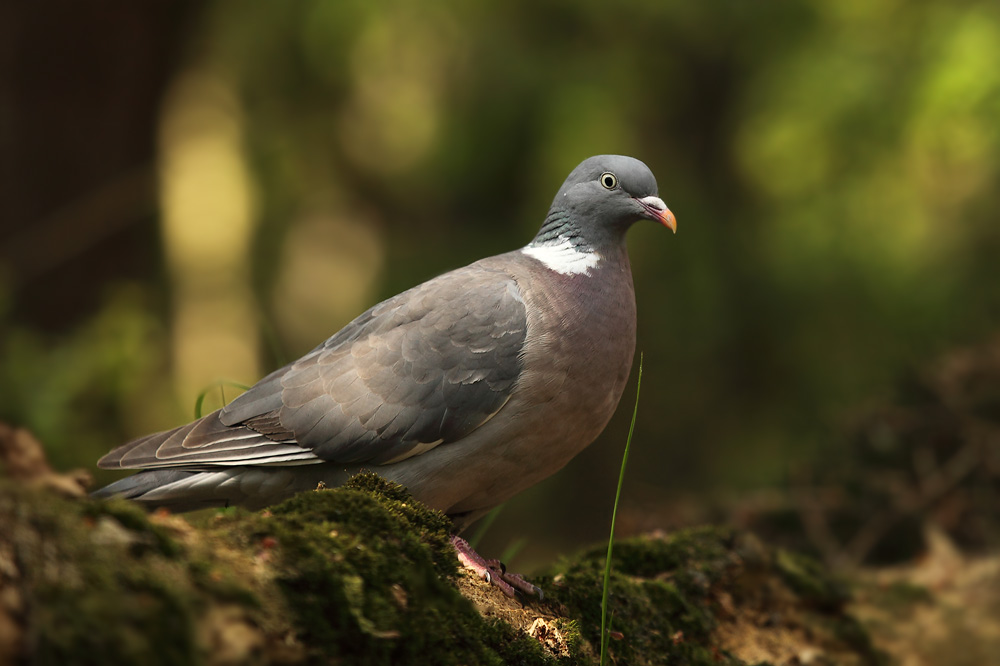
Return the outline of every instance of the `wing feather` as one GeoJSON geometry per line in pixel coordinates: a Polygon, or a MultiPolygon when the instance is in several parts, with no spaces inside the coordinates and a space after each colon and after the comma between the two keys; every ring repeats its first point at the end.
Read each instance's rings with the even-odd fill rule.
{"type": "Polygon", "coordinates": [[[328,461],[344,463],[397,461],[466,436],[495,415],[508,400],[521,373],[521,355],[527,328],[524,304],[516,283],[509,275],[481,262],[432,280],[375,306],[299,360],[271,373],[223,409],[190,424],[125,444],[101,459],[100,466],[141,468],[231,465],[294,465],[328,461]]]}

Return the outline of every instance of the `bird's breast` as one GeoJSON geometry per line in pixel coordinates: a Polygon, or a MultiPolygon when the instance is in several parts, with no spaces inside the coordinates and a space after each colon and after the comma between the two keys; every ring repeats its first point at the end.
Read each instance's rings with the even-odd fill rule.
{"type": "Polygon", "coordinates": [[[635,350],[636,308],[630,268],[626,259],[610,265],[599,265],[588,273],[562,274],[542,268],[531,272],[521,287],[526,299],[528,320],[522,373],[517,390],[519,400],[549,432],[553,456],[564,458],[563,464],[598,436],[614,413],[627,381],[635,350]]]}
{"type": "MultiPolygon", "coordinates": [[[[394,479],[406,486],[421,500],[452,515],[462,514],[468,521],[559,470],[599,435],[614,413],[628,378],[635,349],[636,313],[632,279],[626,256],[611,265],[599,265],[582,274],[560,274],[535,261],[510,272],[524,301],[527,326],[520,373],[510,399],[495,416],[465,440],[440,446],[393,467],[394,479]]],[[[508,267],[504,257],[499,258],[496,266],[508,267]]]]}

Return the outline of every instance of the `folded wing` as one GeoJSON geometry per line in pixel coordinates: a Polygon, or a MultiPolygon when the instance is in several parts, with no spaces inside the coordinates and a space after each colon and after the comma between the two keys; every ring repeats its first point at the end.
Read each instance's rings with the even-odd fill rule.
{"type": "Polygon", "coordinates": [[[525,308],[517,285],[510,276],[477,263],[441,276],[374,306],[300,360],[273,372],[221,410],[185,426],[132,441],[107,454],[98,464],[105,468],[207,467],[241,465],[292,465],[324,462],[385,464],[398,461],[464,437],[494,416],[507,403],[521,373],[521,354],[526,334],[525,308]]]}

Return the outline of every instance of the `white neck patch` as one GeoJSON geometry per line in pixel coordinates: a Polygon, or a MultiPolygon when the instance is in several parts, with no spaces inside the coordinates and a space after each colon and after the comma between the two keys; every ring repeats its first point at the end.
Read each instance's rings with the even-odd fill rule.
{"type": "Polygon", "coordinates": [[[560,242],[556,244],[542,245],[530,245],[522,249],[522,253],[541,261],[546,267],[563,275],[584,274],[589,274],[591,269],[597,267],[603,258],[597,252],[580,250],[564,237],[560,237],[560,242]]]}

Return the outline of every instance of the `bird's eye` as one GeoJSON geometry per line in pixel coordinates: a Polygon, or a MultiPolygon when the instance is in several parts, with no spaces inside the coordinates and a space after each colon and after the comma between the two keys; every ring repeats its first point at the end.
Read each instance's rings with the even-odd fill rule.
{"type": "Polygon", "coordinates": [[[618,179],[613,173],[609,172],[605,172],[600,176],[599,180],[603,187],[609,190],[612,190],[616,188],[618,184],[618,179]]]}

